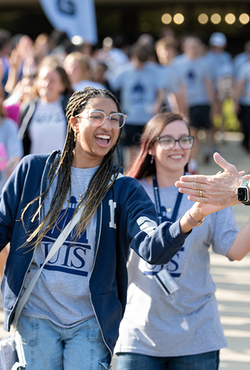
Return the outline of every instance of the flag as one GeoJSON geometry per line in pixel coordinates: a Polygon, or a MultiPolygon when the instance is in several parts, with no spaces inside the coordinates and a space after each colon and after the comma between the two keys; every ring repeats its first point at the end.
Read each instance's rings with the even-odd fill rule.
{"type": "Polygon", "coordinates": [[[95,11],[94,0],[40,0],[41,5],[46,16],[54,28],[61,31],[65,31],[70,39],[74,36],[80,36],[86,41],[92,44],[96,44],[98,40],[97,33],[97,29],[95,11]]]}

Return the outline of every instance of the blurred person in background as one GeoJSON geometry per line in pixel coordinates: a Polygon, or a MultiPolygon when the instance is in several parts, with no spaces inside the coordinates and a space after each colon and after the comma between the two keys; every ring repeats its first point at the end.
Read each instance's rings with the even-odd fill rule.
{"type": "Polygon", "coordinates": [[[98,83],[100,84],[109,90],[111,89],[108,81],[107,76],[108,67],[106,63],[101,61],[97,61],[96,65],[92,70],[91,74],[92,78],[93,81],[98,83]]]}
{"type": "Polygon", "coordinates": [[[234,90],[233,94],[235,109],[239,116],[239,119],[241,123],[242,131],[244,135],[243,143],[243,147],[250,153],[250,60],[243,62],[235,80],[234,90]]]}
{"type": "Polygon", "coordinates": [[[34,99],[36,95],[36,89],[34,86],[37,76],[36,74],[32,75],[23,75],[21,79],[17,84],[12,92],[8,97],[3,103],[6,114],[9,118],[12,118],[19,126],[20,120],[20,108],[22,103],[27,103],[34,99]]]}
{"type": "Polygon", "coordinates": [[[108,79],[113,78],[119,68],[129,62],[129,58],[127,54],[128,40],[126,36],[122,34],[120,35],[115,35],[112,39],[111,37],[107,37],[103,40],[103,44],[101,49],[96,53],[96,58],[98,61],[102,61],[106,63],[108,67],[108,70],[106,74],[108,79]]]}
{"type": "Polygon", "coordinates": [[[198,170],[198,159],[200,155],[200,149],[198,137],[198,131],[202,129],[206,131],[206,141],[204,147],[204,158],[206,162],[209,159],[213,148],[213,134],[210,109],[212,108],[215,98],[215,93],[212,81],[212,77],[209,65],[206,59],[203,55],[203,45],[199,37],[193,36],[186,36],[183,42],[183,48],[184,54],[175,61],[177,72],[181,77],[185,85],[186,107],[186,112],[189,118],[191,130],[191,134],[195,137],[194,145],[191,154],[191,158],[189,164],[189,172],[195,174],[198,170]]]}
{"type": "Polygon", "coordinates": [[[10,65],[9,63],[9,59],[11,51],[11,45],[10,41],[11,39],[11,35],[9,31],[2,29],[0,29],[0,83],[4,90],[5,98],[7,97],[8,93],[5,89],[5,86],[7,82],[8,78],[10,65]]]}
{"type": "Polygon", "coordinates": [[[217,80],[222,76],[229,70],[233,73],[233,69],[232,58],[231,54],[225,50],[227,45],[227,38],[222,32],[216,32],[210,35],[209,42],[209,46],[210,46],[209,50],[206,54],[206,57],[209,62],[211,66],[212,74],[212,78],[216,89],[217,87],[217,80]]]}
{"type": "Polygon", "coordinates": [[[67,119],[66,121],[65,112],[69,97],[73,92],[68,76],[64,69],[59,63],[56,58],[52,56],[45,57],[39,67],[38,77],[36,82],[37,92],[36,98],[27,103],[21,104],[21,113],[19,135],[23,141],[24,155],[31,153],[37,154],[40,153],[48,153],[54,150],[62,150],[66,135],[67,119]]]}
{"type": "Polygon", "coordinates": [[[212,112],[211,111],[212,122],[214,126],[214,131],[219,130],[222,134],[222,139],[225,131],[225,118],[223,112],[223,106],[226,99],[232,98],[233,82],[234,69],[233,68],[233,62],[231,54],[225,50],[227,45],[227,38],[223,33],[219,32],[214,32],[209,39],[209,49],[206,54],[206,58],[209,64],[212,75],[212,80],[215,92],[215,97],[212,112]]]}
{"type": "Polygon", "coordinates": [[[45,33],[40,33],[36,38],[34,42],[34,46],[35,58],[38,65],[41,63],[44,58],[45,57],[50,54],[50,47],[49,36],[45,33]]]}
{"type": "Polygon", "coordinates": [[[33,75],[37,73],[38,67],[35,56],[35,52],[32,39],[27,35],[16,35],[13,39],[17,39],[16,43],[11,53],[9,60],[10,65],[8,78],[7,82],[5,86],[7,93],[11,94],[15,88],[17,84],[21,79],[23,75],[33,75]]]}
{"type": "Polygon", "coordinates": [[[185,87],[183,82],[174,64],[174,61],[178,51],[178,41],[173,37],[167,36],[158,40],[156,44],[156,51],[159,62],[162,67],[162,78],[165,82],[165,104],[168,109],[175,112],[179,111],[185,113],[186,108],[185,104],[185,87]]]}
{"type": "Polygon", "coordinates": [[[244,51],[238,54],[234,57],[233,61],[234,75],[236,79],[241,68],[244,63],[250,60],[250,40],[247,40],[244,45],[244,51]]]}
{"type": "Polygon", "coordinates": [[[140,136],[147,121],[157,113],[160,111],[164,102],[164,81],[161,80],[159,72],[148,60],[151,52],[151,48],[144,44],[140,44],[136,43],[133,47],[131,62],[121,67],[114,78],[109,81],[112,90],[120,94],[120,102],[123,110],[127,117],[126,125],[124,128],[124,136],[121,141],[123,149],[125,150],[124,159],[124,164],[125,168],[130,168],[134,158],[138,152],[140,136]]]}
{"type": "MultiPolygon", "coordinates": [[[[21,159],[23,154],[22,144],[18,137],[18,129],[14,121],[6,116],[6,111],[3,105],[5,94],[2,86],[0,86],[0,195],[8,178],[11,174],[21,159]]],[[[8,256],[8,245],[1,251],[0,258],[0,279],[2,278],[3,274],[4,267],[8,256]]]]}
{"type": "Polygon", "coordinates": [[[68,53],[66,50],[68,46],[72,44],[68,37],[66,32],[54,29],[49,36],[49,51],[50,49],[49,55],[55,56],[62,65],[64,63],[63,62],[68,53]]]}
{"type": "Polygon", "coordinates": [[[94,88],[101,89],[105,88],[105,86],[98,82],[93,81],[91,78],[91,69],[90,60],[88,56],[84,55],[79,51],[75,51],[67,55],[64,61],[64,67],[67,74],[73,87],[74,91],[79,91],[84,89],[84,88],[89,86],[94,88]]]}
{"type": "Polygon", "coordinates": [[[18,130],[17,126],[13,120],[7,117],[3,104],[4,100],[4,90],[0,85],[0,194],[6,181],[17,165],[22,157],[23,153],[22,144],[18,137],[18,130]]]}
{"type": "Polygon", "coordinates": [[[236,55],[233,61],[234,65],[234,85],[233,92],[234,106],[241,126],[241,130],[244,135],[242,146],[250,153],[249,132],[249,120],[250,116],[249,109],[250,102],[249,95],[249,73],[250,51],[250,40],[247,40],[244,46],[244,51],[236,55]]]}

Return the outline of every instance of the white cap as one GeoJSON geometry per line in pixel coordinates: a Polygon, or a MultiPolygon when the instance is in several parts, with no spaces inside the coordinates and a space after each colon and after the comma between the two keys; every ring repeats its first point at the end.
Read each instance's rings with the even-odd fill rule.
{"type": "Polygon", "coordinates": [[[211,46],[215,46],[222,47],[226,45],[227,41],[226,36],[222,33],[218,32],[213,33],[210,37],[209,42],[211,46]]]}

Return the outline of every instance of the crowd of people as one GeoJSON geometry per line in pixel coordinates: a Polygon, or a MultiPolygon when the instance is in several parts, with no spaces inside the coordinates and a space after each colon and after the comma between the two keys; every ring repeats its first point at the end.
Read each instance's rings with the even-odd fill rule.
{"type": "MultiPolygon", "coordinates": [[[[241,260],[249,251],[250,226],[239,231],[230,205],[238,204],[234,194],[213,205],[204,177],[192,177],[192,186],[184,178],[178,183],[182,175],[197,173],[200,156],[206,161],[210,160],[214,151],[214,117],[219,114],[223,117],[223,103],[230,98],[241,121],[245,148],[250,151],[250,132],[248,116],[250,112],[250,51],[248,42],[244,52],[234,58],[226,51],[227,41],[224,34],[217,32],[211,35],[207,46],[196,34],[177,38],[172,32],[156,41],[149,35],[141,35],[133,46],[121,35],[98,48],[86,43],[73,45],[64,33],[55,31],[51,35],[41,34],[33,42],[28,35],[11,36],[7,30],[0,30],[0,190],[0,232],[2,291],[5,314],[5,329],[10,330],[20,297],[47,256],[53,244],[64,228],[80,212],[79,221],[57,253],[46,265],[19,317],[17,329],[23,340],[27,369],[90,369],[109,368],[113,352],[118,354],[118,370],[163,369],[219,370],[219,350],[226,346],[215,296],[215,285],[208,269],[209,247],[232,260],[241,260]],[[206,142],[202,149],[199,143],[198,132],[202,129],[206,132],[206,142]]],[[[242,174],[222,161],[223,173],[215,175],[223,181],[228,176],[238,186],[242,180],[242,174]]]]}
{"type": "MultiPolygon", "coordinates": [[[[193,174],[198,173],[198,163],[201,155],[204,162],[210,161],[216,145],[214,138],[215,131],[220,130],[223,138],[224,128],[224,113],[223,104],[229,99],[234,111],[239,117],[244,138],[243,145],[249,152],[250,131],[248,121],[250,107],[249,88],[249,42],[246,42],[244,51],[233,58],[227,50],[227,40],[224,34],[217,32],[211,34],[206,45],[197,35],[176,36],[170,29],[165,36],[156,40],[150,35],[142,34],[134,44],[130,45],[126,37],[119,35],[97,47],[84,42],[79,45],[73,45],[64,32],[53,31],[51,35],[41,34],[34,41],[27,35],[16,35],[12,37],[7,30],[0,30],[0,78],[5,95],[4,105],[7,116],[15,120],[19,126],[23,126],[19,135],[23,140],[35,126],[33,120],[42,121],[47,119],[42,112],[31,115],[29,123],[23,125],[23,113],[31,103],[45,99],[40,97],[39,86],[41,82],[41,65],[46,63],[51,66],[58,64],[61,70],[65,91],[54,83],[55,95],[48,106],[54,111],[53,105],[64,96],[68,97],[72,91],[82,90],[87,86],[98,88],[106,88],[113,92],[120,102],[123,110],[128,115],[120,145],[123,164],[126,169],[130,168],[138,151],[139,138],[146,123],[154,115],[164,110],[179,112],[187,117],[195,140],[189,164],[189,172],[193,174]],[[205,140],[203,147],[199,146],[198,133],[200,129],[204,130],[205,140]]],[[[44,106],[46,111],[53,127],[53,118],[44,106]]],[[[65,99],[62,105],[65,110],[65,99]]],[[[62,135],[58,140],[62,142],[62,135]]],[[[41,108],[38,103],[38,112],[41,108]]]]}

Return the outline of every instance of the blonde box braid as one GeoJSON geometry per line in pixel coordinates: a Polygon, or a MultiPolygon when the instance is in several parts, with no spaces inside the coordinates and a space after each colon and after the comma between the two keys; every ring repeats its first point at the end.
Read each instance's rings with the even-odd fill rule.
{"type": "MultiPolygon", "coordinates": [[[[51,203],[50,209],[44,217],[38,228],[30,235],[25,244],[31,244],[34,248],[41,242],[43,238],[52,227],[57,224],[57,221],[69,191],[71,196],[71,167],[73,159],[73,151],[75,147],[75,135],[70,123],[70,118],[79,115],[85,108],[90,99],[104,97],[112,99],[116,104],[118,111],[121,112],[120,106],[117,100],[111,92],[105,89],[97,89],[86,87],[84,90],[76,92],[70,97],[66,111],[66,115],[68,122],[67,133],[64,148],[61,156],[57,157],[52,164],[48,176],[48,186],[44,193],[28,204],[24,210],[22,216],[23,225],[24,223],[23,215],[25,211],[29,206],[43,196],[41,203],[33,217],[32,221],[39,215],[41,210],[44,206],[44,201],[52,184],[57,174],[57,182],[55,191],[51,203]]],[[[120,159],[118,146],[121,134],[121,130],[119,130],[119,135],[116,143],[104,157],[101,164],[91,180],[83,198],[79,203],[75,213],[79,207],[83,207],[81,218],[76,228],[75,238],[77,238],[86,230],[87,226],[96,212],[98,207],[104,198],[106,194],[113,185],[120,171],[120,159]],[[114,167],[114,154],[116,152],[116,157],[117,171],[114,167]]]]}

